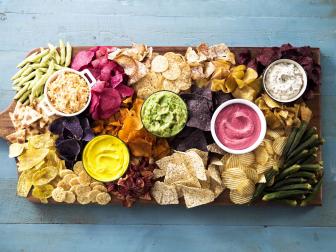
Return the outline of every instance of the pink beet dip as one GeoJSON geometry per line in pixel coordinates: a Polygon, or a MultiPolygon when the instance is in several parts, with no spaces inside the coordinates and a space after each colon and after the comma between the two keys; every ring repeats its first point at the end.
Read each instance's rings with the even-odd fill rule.
{"type": "Polygon", "coordinates": [[[231,149],[236,150],[240,150],[245,149],[249,147],[255,143],[258,139],[260,135],[261,129],[261,123],[257,113],[250,107],[244,104],[235,103],[223,108],[219,113],[215,121],[215,132],[220,142],[225,146],[231,149]]]}

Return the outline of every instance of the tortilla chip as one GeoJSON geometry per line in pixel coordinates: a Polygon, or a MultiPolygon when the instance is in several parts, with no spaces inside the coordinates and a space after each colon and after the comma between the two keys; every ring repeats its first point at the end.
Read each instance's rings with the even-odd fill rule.
{"type": "Polygon", "coordinates": [[[182,190],[185,202],[187,208],[190,208],[209,203],[214,201],[215,197],[214,193],[210,190],[208,189],[196,188],[188,187],[184,186],[183,188],[182,186],[182,190]]]}

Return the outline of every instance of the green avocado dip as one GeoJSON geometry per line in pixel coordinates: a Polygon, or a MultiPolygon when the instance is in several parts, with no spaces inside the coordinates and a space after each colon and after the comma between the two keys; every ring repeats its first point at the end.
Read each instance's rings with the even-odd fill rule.
{"type": "Polygon", "coordinates": [[[157,136],[162,137],[171,137],[179,133],[184,127],[188,118],[188,114],[186,105],[184,101],[176,94],[172,92],[168,91],[160,91],[153,94],[147,98],[142,106],[141,111],[141,116],[142,122],[144,126],[148,131],[157,136]]]}

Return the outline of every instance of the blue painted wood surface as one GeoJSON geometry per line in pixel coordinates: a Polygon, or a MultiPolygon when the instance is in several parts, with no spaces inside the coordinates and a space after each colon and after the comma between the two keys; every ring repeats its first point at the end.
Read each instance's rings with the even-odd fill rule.
{"type": "Polygon", "coordinates": [[[322,100],[322,130],[327,142],[323,149],[326,174],[325,178],[323,207],[308,208],[268,207],[218,207],[208,206],[187,210],[181,207],[137,206],[131,210],[117,206],[51,206],[35,205],[15,196],[16,170],[14,161],[8,158],[8,148],[5,141],[0,140],[0,251],[86,251],[90,250],[133,251],[314,251],[334,251],[336,230],[336,112],[336,72],[336,0],[293,0],[289,1],[267,0],[235,0],[158,1],[122,0],[118,1],[98,0],[74,1],[50,0],[38,1],[0,0],[0,110],[5,109],[13,97],[9,78],[16,71],[15,66],[32,47],[45,46],[47,42],[57,43],[59,37],[76,45],[128,45],[132,42],[142,42],[152,45],[195,45],[203,41],[210,43],[223,42],[233,46],[271,46],[289,42],[295,45],[309,45],[321,48],[323,73],[322,100]]]}

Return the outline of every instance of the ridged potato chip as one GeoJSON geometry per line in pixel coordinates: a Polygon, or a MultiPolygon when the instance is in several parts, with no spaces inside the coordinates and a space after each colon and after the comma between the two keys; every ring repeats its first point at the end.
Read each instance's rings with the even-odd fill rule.
{"type": "Polygon", "coordinates": [[[247,178],[251,180],[255,183],[258,183],[259,179],[259,174],[258,176],[257,170],[249,167],[244,167],[243,169],[245,173],[247,178]]]}
{"type": "Polygon", "coordinates": [[[255,148],[254,154],[255,152],[256,162],[261,165],[265,165],[267,162],[269,158],[269,155],[265,147],[263,146],[259,146],[256,150],[255,148]]]}
{"type": "Polygon", "coordinates": [[[285,145],[287,140],[287,137],[278,137],[280,138],[276,138],[273,143],[273,149],[276,154],[280,156],[281,156],[285,145]]]}
{"type": "Polygon", "coordinates": [[[230,192],[229,196],[231,201],[235,204],[245,204],[251,201],[251,200],[253,196],[254,195],[249,195],[245,196],[240,194],[237,190],[230,190],[230,192]]]}
{"type": "Polygon", "coordinates": [[[32,177],[32,182],[34,186],[41,186],[47,184],[53,180],[58,174],[58,170],[57,168],[52,166],[48,166],[38,170],[35,172],[34,173],[32,177]]]}
{"type": "Polygon", "coordinates": [[[255,183],[249,179],[243,179],[245,180],[241,180],[240,184],[238,185],[236,189],[237,193],[238,193],[244,196],[248,196],[253,195],[253,194],[255,190],[255,183]]]}
{"type": "Polygon", "coordinates": [[[250,166],[254,163],[256,159],[255,158],[255,154],[252,152],[247,152],[249,153],[241,154],[242,155],[237,155],[238,157],[239,163],[244,166],[250,166]]]}
{"type": "Polygon", "coordinates": [[[239,155],[235,155],[231,154],[230,155],[227,159],[225,165],[225,169],[233,168],[238,167],[241,165],[239,155]]]}

